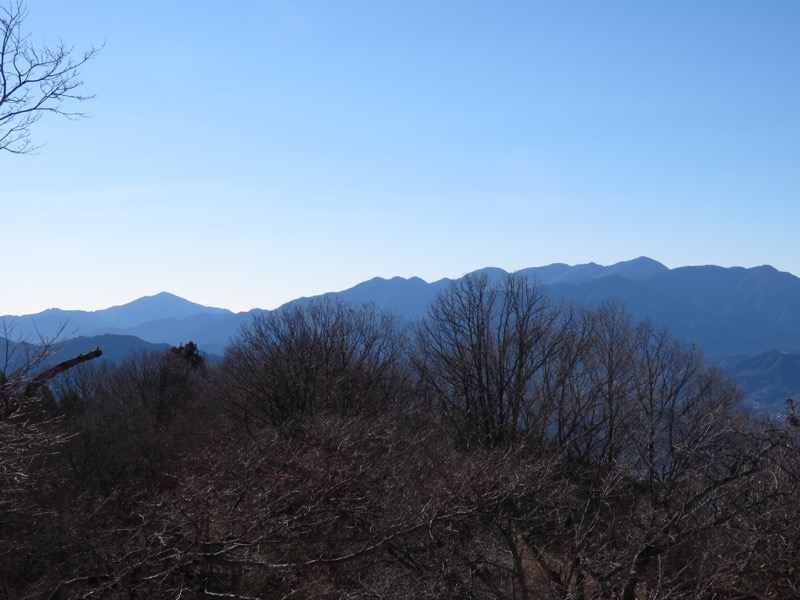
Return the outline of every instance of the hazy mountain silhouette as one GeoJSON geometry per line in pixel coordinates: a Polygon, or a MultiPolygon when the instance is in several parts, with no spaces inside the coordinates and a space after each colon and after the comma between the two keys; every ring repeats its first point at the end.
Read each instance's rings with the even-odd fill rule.
{"type": "MultiPolygon", "coordinates": [[[[440,290],[445,288],[451,283],[451,279],[443,279],[429,284],[416,276],[408,279],[397,277],[386,279],[377,277],[343,291],[327,293],[323,297],[335,297],[347,302],[360,304],[365,303],[373,303],[382,308],[393,311],[408,321],[413,321],[424,316],[430,304],[440,290]]],[[[303,303],[312,300],[312,298],[301,298],[291,303],[303,303]]]]}
{"type": "Polygon", "coordinates": [[[170,348],[171,344],[156,344],[133,336],[104,334],[96,336],[79,336],[62,341],[54,345],[52,355],[47,359],[46,364],[56,363],[87,352],[100,348],[103,353],[101,359],[119,364],[134,353],[166,351],[170,348]]]}
{"type": "Polygon", "coordinates": [[[666,266],[652,259],[645,257],[642,257],[628,261],[624,261],[610,266],[602,266],[594,263],[572,266],[562,263],[558,263],[542,267],[536,267],[524,269],[517,272],[530,277],[534,277],[543,284],[572,283],[583,283],[614,275],[619,275],[631,281],[637,281],[648,278],[669,270],[666,266]]]}
{"type": "Polygon", "coordinates": [[[59,332],[69,337],[76,335],[93,335],[129,329],[157,320],[168,319],[180,320],[202,314],[220,316],[234,314],[226,309],[209,307],[194,303],[167,292],[162,292],[153,296],[146,296],[126,304],[95,311],[67,310],[52,308],[39,313],[14,317],[2,317],[13,329],[13,335],[7,336],[16,339],[26,339],[36,342],[42,335],[46,338],[53,337],[59,332]]]}
{"type": "Polygon", "coordinates": [[[710,354],[733,354],[737,351],[752,354],[774,349],[785,351],[797,351],[800,347],[800,279],[788,273],[778,271],[769,265],[747,269],[736,267],[727,269],[715,266],[678,268],[645,281],[648,287],[659,291],[669,298],[690,305],[704,319],[715,318],[714,335],[723,339],[723,344],[713,347],[701,332],[697,340],[710,354]]]}
{"type": "Polygon", "coordinates": [[[779,408],[785,397],[800,399],[800,353],[784,353],[772,350],[744,360],[725,370],[727,374],[737,380],[741,385],[750,404],[757,410],[769,410],[774,411],[779,408]]]}
{"type": "Polygon", "coordinates": [[[156,343],[165,343],[175,346],[192,340],[199,345],[201,350],[214,354],[223,355],[232,338],[237,335],[242,325],[248,323],[255,314],[269,312],[258,309],[246,312],[218,314],[203,313],[194,315],[181,319],[174,318],[153,320],[133,327],[109,327],[106,331],[113,334],[135,336],[156,343]]]}
{"type": "Polygon", "coordinates": [[[620,300],[638,320],[648,319],[660,326],[670,329],[674,336],[688,342],[698,343],[710,357],[716,360],[728,356],[759,353],[771,349],[790,351],[800,348],[800,324],[796,313],[786,309],[786,304],[796,300],[800,307],[800,280],[796,279],[796,286],[786,286],[782,276],[787,274],[774,271],[773,278],[752,277],[749,269],[734,273],[726,272],[725,277],[719,278],[718,267],[694,267],[688,272],[684,269],[676,269],[636,282],[617,274],[578,284],[554,284],[547,287],[551,297],[565,299],[584,305],[598,304],[605,301],[620,300]],[[725,279],[725,288],[718,288],[720,278],[725,279]]]}
{"type": "MultiPolygon", "coordinates": [[[[709,266],[696,266],[671,269],[646,256],[608,266],[591,263],[573,266],[559,263],[521,270],[517,273],[537,279],[553,299],[593,305],[608,301],[618,301],[625,305],[636,320],[649,319],[658,326],[668,328],[674,337],[701,346],[713,362],[720,362],[729,368],[757,355],[778,350],[784,365],[791,353],[800,353],[800,278],[767,266],[751,268],[709,266]]],[[[66,336],[94,336],[104,334],[134,336],[149,343],[177,345],[193,340],[205,352],[222,355],[232,339],[254,315],[267,312],[259,308],[237,314],[225,309],[203,306],[164,292],[126,304],[92,312],[52,309],[33,315],[5,318],[5,323],[11,325],[12,339],[36,341],[40,335],[54,336],[66,322],[66,336]]],[[[429,283],[418,277],[373,278],[346,290],[323,295],[357,303],[370,302],[395,312],[408,322],[421,318],[438,292],[450,285],[451,279],[443,279],[429,283]]],[[[755,399],[760,380],[752,374],[768,367],[758,361],[749,371],[743,371],[749,392],[755,399]]],[[[760,403],[775,403],[776,394],[797,393],[782,387],[785,378],[774,384],[775,388],[759,397],[760,403]]],[[[507,272],[491,267],[477,271],[495,280],[507,272]]],[[[288,304],[309,302],[312,298],[299,298],[288,304]]],[[[101,342],[107,346],[115,343],[110,336],[101,342]]]]}

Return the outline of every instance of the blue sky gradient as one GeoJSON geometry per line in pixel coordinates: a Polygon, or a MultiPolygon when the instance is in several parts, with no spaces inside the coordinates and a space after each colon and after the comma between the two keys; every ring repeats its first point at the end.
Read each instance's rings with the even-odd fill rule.
{"type": "Polygon", "coordinates": [[[606,2],[405,0],[401,2],[307,0],[218,2],[169,0],[129,2],[30,0],[26,26],[36,41],[75,43],[76,50],[105,43],[102,52],[82,70],[87,92],[98,96],[83,106],[93,118],[76,122],[45,116],[31,135],[43,148],[34,156],[1,155],[0,250],[6,259],[0,314],[34,313],[49,307],[93,310],[166,290],[200,303],[238,310],[272,308],[296,297],[346,288],[375,276],[419,276],[430,281],[492,265],[511,270],[557,262],[610,264],[646,254],[670,267],[699,264],[755,266],[765,264],[800,275],[797,225],[800,221],[800,3],[792,1],[606,2]]]}

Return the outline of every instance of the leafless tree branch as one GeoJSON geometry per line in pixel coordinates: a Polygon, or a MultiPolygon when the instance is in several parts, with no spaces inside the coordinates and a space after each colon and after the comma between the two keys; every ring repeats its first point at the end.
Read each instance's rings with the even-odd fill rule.
{"type": "Polygon", "coordinates": [[[85,117],[86,113],[66,108],[65,103],[73,101],[81,102],[95,97],[78,91],[84,85],[79,70],[84,64],[96,57],[100,48],[92,47],[77,55],[72,47],[61,41],[55,46],[35,46],[23,28],[28,13],[23,0],[13,0],[0,8],[0,149],[16,154],[32,153],[39,148],[30,141],[30,128],[46,113],[58,114],[73,120],[85,117]]]}

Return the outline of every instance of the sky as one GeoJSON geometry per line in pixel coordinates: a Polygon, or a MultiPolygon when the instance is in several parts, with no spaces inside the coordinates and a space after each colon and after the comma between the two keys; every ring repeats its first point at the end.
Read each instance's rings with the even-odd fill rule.
{"type": "Polygon", "coordinates": [[[97,57],[82,68],[83,91],[95,99],[69,108],[90,112],[90,118],[72,121],[48,114],[32,128],[31,139],[42,146],[35,155],[0,154],[0,252],[3,257],[0,314],[28,314],[50,308],[98,310],[166,290],[198,303],[237,311],[276,307],[294,298],[345,289],[374,277],[415,276],[432,281],[491,266],[511,271],[558,262],[610,264],[646,255],[671,267],[706,264],[750,267],[767,264],[800,276],[800,35],[800,1],[772,1],[343,0],[239,0],[227,3],[187,0],[28,0],[25,27],[35,44],[66,42],[79,51],[103,45],[97,57]]]}

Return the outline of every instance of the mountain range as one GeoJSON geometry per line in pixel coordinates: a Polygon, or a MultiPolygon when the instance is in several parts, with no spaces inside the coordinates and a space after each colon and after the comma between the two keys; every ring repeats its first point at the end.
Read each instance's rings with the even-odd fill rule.
{"type": "MultiPolygon", "coordinates": [[[[740,381],[751,405],[758,410],[779,410],[787,396],[796,396],[800,390],[800,278],[766,265],[752,268],[708,266],[693,266],[671,269],[650,258],[643,257],[606,266],[593,263],[573,266],[560,263],[517,271],[542,283],[551,299],[593,305],[616,299],[625,305],[636,320],[649,319],[658,326],[668,328],[674,337],[701,346],[711,362],[722,365],[727,373],[740,381]]],[[[203,306],[164,292],[96,312],[54,309],[17,317],[2,317],[8,339],[33,341],[58,335],[65,339],[64,355],[100,346],[108,358],[118,361],[131,352],[159,348],[193,341],[210,356],[220,356],[242,327],[264,309],[235,313],[225,309],[203,306]]],[[[379,307],[392,310],[409,323],[423,316],[437,293],[451,284],[451,278],[428,282],[416,277],[375,278],[343,291],[325,294],[353,303],[372,302],[379,307]]],[[[503,277],[507,272],[496,267],[479,270],[491,279],[503,277]]],[[[292,302],[309,302],[311,298],[300,298],[292,302]]]]}

